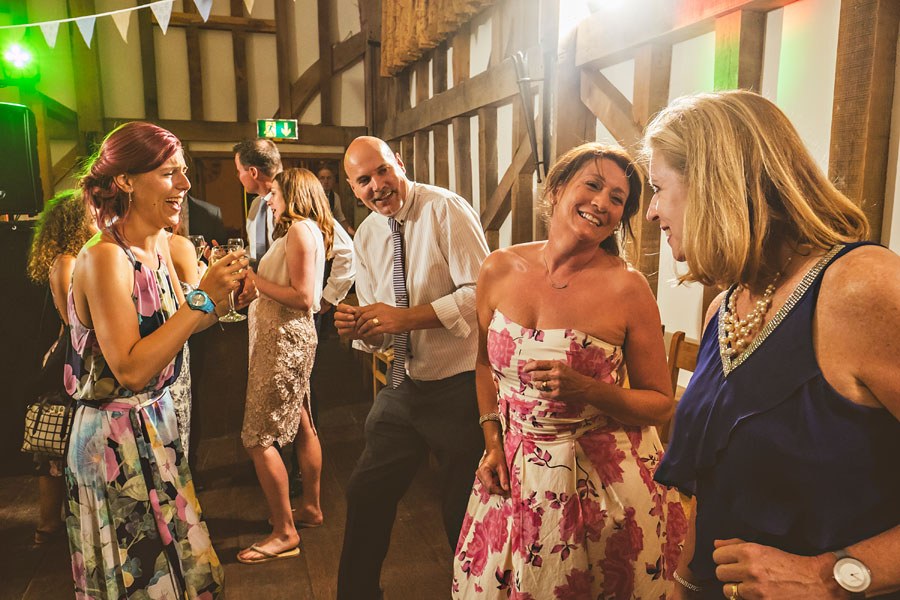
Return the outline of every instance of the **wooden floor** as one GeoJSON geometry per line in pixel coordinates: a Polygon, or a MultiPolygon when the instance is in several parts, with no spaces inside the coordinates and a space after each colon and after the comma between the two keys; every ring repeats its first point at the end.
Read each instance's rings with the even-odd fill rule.
{"type": "MultiPolygon", "coordinates": [[[[358,363],[334,339],[323,342],[318,368],[319,416],[318,428],[323,446],[322,505],[326,516],[323,528],[301,531],[301,557],[257,565],[244,565],[234,559],[238,550],[266,537],[268,513],[251,464],[240,445],[238,431],[201,441],[197,472],[207,487],[198,494],[219,557],[225,567],[227,596],[230,600],[333,599],[345,518],[344,490],[356,460],[363,447],[362,428],[372,397],[370,389],[364,389],[358,363]]],[[[425,462],[400,507],[381,581],[387,600],[448,599],[451,575],[450,552],[441,523],[435,471],[425,462]]],[[[73,597],[67,542],[63,539],[37,548],[30,542],[37,515],[36,479],[30,476],[0,477],[0,599],[54,600],[73,597]]]]}

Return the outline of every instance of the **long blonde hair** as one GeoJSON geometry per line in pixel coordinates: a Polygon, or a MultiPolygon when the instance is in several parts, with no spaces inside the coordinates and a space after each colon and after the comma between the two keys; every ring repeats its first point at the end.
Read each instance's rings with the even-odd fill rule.
{"type": "Polygon", "coordinates": [[[735,283],[754,285],[774,276],[784,265],[777,264],[777,253],[782,243],[806,244],[819,248],[865,239],[870,229],[864,213],[833,185],[821,171],[788,119],[776,105],[756,93],[745,91],[725,91],[678,98],[656,116],[646,129],[643,145],[644,157],[651,152],[682,176],[688,195],[684,219],[683,247],[689,270],[680,280],[726,287],[735,283]]]}
{"type": "Polygon", "coordinates": [[[294,222],[306,219],[315,221],[323,236],[326,256],[330,258],[334,235],[334,219],[321,184],[315,175],[309,170],[302,168],[290,168],[277,174],[274,179],[280,187],[285,204],[285,210],[274,227],[273,234],[273,240],[286,234],[288,229],[294,222]]]}
{"type": "Polygon", "coordinates": [[[39,215],[29,255],[27,271],[31,280],[41,285],[48,282],[50,270],[55,259],[61,255],[77,256],[82,247],[92,237],[91,219],[84,201],[77,190],[64,190],[50,200],[39,215]]]}

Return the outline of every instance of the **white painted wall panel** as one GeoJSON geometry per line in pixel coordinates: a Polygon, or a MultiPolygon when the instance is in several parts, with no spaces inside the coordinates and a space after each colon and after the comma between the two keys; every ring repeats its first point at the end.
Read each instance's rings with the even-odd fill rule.
{"type": "Polygon", "coordinates": [[[199,34],[200,49],[203,60],[202,78],[204,119],[208,121],[235,121],[237,117],[236,95],[232,37],[231,32],[221,31],[207,31],[201,30],[199,34]]]}
{"type": "MultiPolygon", "coordinates": [[[[159,27],[154,27],[156,76],[159,115],[161,119],[190,119],[190,80],[188,67],[185,28],[169,27],[165,36],[159,27]]],[[[116,77],[104,77],[104,86],[116,85],[116,77]]],[[[134,74],[136,79],[142,78],[140,67],[134,74]]],[[[204,118],[211,119],[208,113],[204,118]]],[[[133,43],[138,43],[136,38],[133,43]]]]}
{"type": "MultiPolygon", "coordinates": [[[[248,96],[249,118],[253,121],[260,118],[271,118],[278,111],[278,93],[277,76],[276,43],[275,36],[270,34],[251,34],[247,36],[246,49],[246,55],[248,74],[248,96]]],[[[254,6],[254,17],[256,14],[256,6],[254,6]]]]}

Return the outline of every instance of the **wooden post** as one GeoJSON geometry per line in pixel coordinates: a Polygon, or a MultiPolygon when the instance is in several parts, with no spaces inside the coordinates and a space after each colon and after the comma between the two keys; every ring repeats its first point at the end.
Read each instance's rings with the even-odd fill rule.
{"type": "MultiPolygon", "coordinates": [[[[655,114],[667,105],[670,75],[672,46],[668,43],[650,43],[638,49],[635,59],[635,73],[633,111],[634,119],[642,128],[646,126],[655,114]]],[[[644,218],[653,194],[645,175],[645,182],[640,209],[632,222],[635,237],[633,248],[634,263],[647,278],[654,295],[657,295],[659,260],[660,232],[658,224],[650,222],[644,218]]]]}
{"type": "Polygon", "coordinates": [[[416,182],[430,184],[430,172],[429,157],[430,155],[429,130],[419,130],[414,135],[414,157],[416,182]]]}
{"type": "MultiPolygon", "coordinates": [[[[482,214],[485,209],[498,184],[498,158],[497,135],[497,111],[495,107],[485,107],[478,110],[479,137],[478,141],[479,161],[479,192],[482,214]]],[[[490,249],[495,251],[499,246],[499,230],[489,230],[485,232],[490,249]]]]}
{"type": "Polygon", "coordinates": [[[829,163],[829,176],[848,197],[863,208],[871,227],[870,240],[881,240],[895,68],[898,25],[900,21],[900,4],[893,0],[843,0],[841,4],[829,163]]]}
{"type": "Polygon", "coordinates": [[[318,0],[318,24],[319,46],[319,61],[321,70],[320,89],[321,124],[333,124],[332,89],[332,48],[333,42],[331,33],[332,13],[333,0],[318,0]]]}
{"type": "MultiPolygon", "coordinates": [[[[249,86],[246,53],[247,32],[235,29],[232,33],[233,56],[236,93],[237,121],[242,122],[250,122],[249,105],[249,86]]],[[[244,8],[243,0],[230,0],[230,12],[233,17],[242,17],[244,8]]]]}
{"type": "MultiPolygon", "coordinates": [[[[145,119],[152,122],[159,120],[158,95],[156,76],[155,49],[152,10],[137,10],[140,39],[140,51],[144,97],[145,119]]],[[[153,0],[141,0],[142,5],[150,4],[153,0]]]]}
{"type": "MultiPolygon", "coordinates": [[[[189,78],[189,96],[191,119],[195,121],[204,121],[202,73],[202,58],[199,39],[199,29],[195,26],[186,26],[185,30],[189,78]]],[[[186,14],[196,14],[197,10],[192,2],[185,2],[183,8],[186,14]]]]}
{"type": "MultiPolygon", "coordinates": [[[[534,209],[533,180],[535,164],[533,153],[523,168],[515,176],[510,194],[511,244],[529,242],[533,240],[533,223],[534,209]]],[[[512,136],[513,152],[516,153],[516,145],[527,138],[526,123],[522,109],[522,102],[518,97],[513,103],[513,119],[512,136]]],[[[525,144],[531,146],[527,140],[525,144]]]]}
{"type": "MultiPolygon", "coordinates": [[[[291,49],[291,38],[288,28],[293,23],[287,2],[281,2],[275,1],[274,6],[276,25],[276,46],[277,78],[279,105],[277,116],[289,118],[292,113],[291,85],[289,73],[289,57],[291,49]]],[[[323,100],[322,105],[324,110],[325,103],[323,100]]]]}
{"type": "MultiPolygon", "coordinates": [[[[456,193],[471,203],[473,202],[473,184],[471,154],[470,118],[466,116],[452,118],[454,146],[456,193]]],[[[469,25],[464,23],[457,31],[453,38],[452,74],[454,87],[468,78],[470,69],[470,45],[471,35],[469,25]]]]}
{"type": "Polygon", "coordinates": [[[761,87],[766,17],[765,13],[746,10],[738,10],[716,19],[715,24],[715,63],[714,84],[715,90],[748,89],[759,92],[761,87]]]}

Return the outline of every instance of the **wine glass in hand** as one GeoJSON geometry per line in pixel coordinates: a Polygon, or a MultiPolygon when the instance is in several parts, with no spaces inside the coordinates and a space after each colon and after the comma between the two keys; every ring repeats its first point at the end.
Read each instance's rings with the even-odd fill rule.
{"type": "MultiPolygon", "coordinates": [[[[217,261],[222,259],[230,253],[243,248],[242,240],[240,245],[232,244],[233,240],[229,240],[228,246],[215,246],[213,249],[212,260],[217,261]]],[[[219,321],[226,322],[237,322],[245,320],[246,316],[237,312],[234,307],[234,290],[229,295],[230,310],[226,314],[219,317],[219,321]]]]}
{"type": "Polygon", "coordinates": [[[205,236],[197,234],[188,236],[188,238],[194,246],[197,254],[197,257],[198,263],[202,257],[206,247],[205,236]]]}

